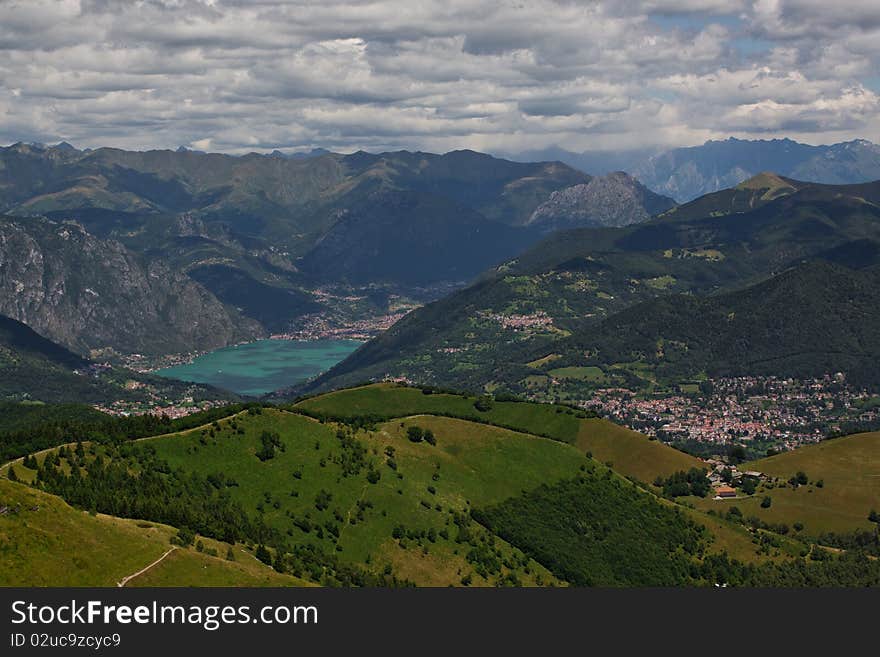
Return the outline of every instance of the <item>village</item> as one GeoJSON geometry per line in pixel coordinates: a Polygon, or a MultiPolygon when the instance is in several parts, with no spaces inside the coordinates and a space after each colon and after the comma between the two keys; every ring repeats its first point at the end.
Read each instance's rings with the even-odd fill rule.
{"type": "Polygon", "coordinates": [[[171,419],[177,419],[198,412],[220,407],[230,403],[226,400],[208,400],[196,401],[191,397],[184,397],[178,400],[162,399],[157,398],[146,401],[117,400],[103,404],[92,405],[97,410],[112,416],[123,417],[139,415],[146,415],[165,416],[171,419]]]}
{"type": "Polygon", "coordinates": [[[628,390],[618,388],[597,390],[592,398],[582,402],[581,406],[609,419],[666,442],[690,442],[726,445],[736,442],[755,442],[772,444],[775,451],[791,450],[805,444],[818,442],[848,425],[872,425],[880,422],[880,397],[848,385],[842,373],[814,379],[801,380],[772,377],[746,377],[711,379],[702,384],[698,392],[657,397],[640,396],[628,390]]]}
{"type": "Polygon", "coordinates": [[[510,329],[519,332],[527,332],[549,328],[553,326],[553,319],[545,311],[538,311],[534,313],[526,315],[522,314],[510,314],[496,313],[481,311],[478,316],[484,319],[488,319],[498,323],[505,329],[510,329]]]}
{"type": "Polygon", "coordinates": [[[271,335],[269,339],[304,340],[341,339],[360,340],[365,341],[371,339],[389,328],[406,314],[409,310],[367,317],[363,319],[355,320],[341,325],[329,318],[328,314],[320,313],[304,316],[299,321],[299,328],[289,331],[271,335]]]}

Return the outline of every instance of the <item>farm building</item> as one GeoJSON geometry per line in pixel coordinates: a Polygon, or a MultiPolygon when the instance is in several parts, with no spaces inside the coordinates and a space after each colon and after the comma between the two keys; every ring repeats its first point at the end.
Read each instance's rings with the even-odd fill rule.
{"type": "Polygon", "coordinates": [[[716,497],[723,498],[729,498],[736,497],[736,490],[729,486],[723,485],[715,488],[715,493],[716,497]]]}

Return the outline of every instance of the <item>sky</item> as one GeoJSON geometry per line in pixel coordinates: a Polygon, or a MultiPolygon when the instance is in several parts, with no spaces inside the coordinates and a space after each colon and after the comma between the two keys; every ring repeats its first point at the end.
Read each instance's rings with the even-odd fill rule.
{"type": "Polygon", "coordinates": [[[880,142],[880,0],[512,0],[480,1],[444,0],[287,2],[263,0],[0,0],[0,143],[68,141],[80,148],[110,145],[130,149],[185,147],[233,153],[325,148],[342,152],[407,149],[443,152],[460,148],[512,153],[558,146],[571,151],[640,149],[695,145],[714,138],[789,138],[815,144],[862,138],[880,142]]]}

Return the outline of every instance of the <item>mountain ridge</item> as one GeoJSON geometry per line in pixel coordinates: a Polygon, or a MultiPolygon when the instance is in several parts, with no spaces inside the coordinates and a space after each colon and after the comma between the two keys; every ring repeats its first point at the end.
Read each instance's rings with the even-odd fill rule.
{"type": "Polygon", "coordinates": [[[764,170],[771,170],[794,179],[830,184],[866,182],[880,178],[880,147],[862,138],[828,145],[808,145],[788,139],[752,140],[731,138],[708,140],[700,145],[662,149],[637,149],[625,151],[588,151],[576,153],[557,147],[511,155],[512,159],[550,156],[592,175],[602,175],[617,169],[627,171],[655,193],[669,196],[681,203],[690,201],[706,194],[732,187],[764,170]]]}
{"type": "Polygon", "coordinates": [[[637,304],[668,295],[685,294],[701,297],[747,288],[803,262],[822,258],[845,264],[855,257],[861,266],[875,265],[880,237],[880,182],[841,186],[797,182],[793,192],[751,203],[767,194],[763,183],[752,189],[717,192],[642,224],[621,228],[577,229],[555,233],[518,257],[484,274],[476,284],[413,312],[320,377],[300,387],[299,391],[316,391],[367,380],[401,377],[411,381],[474,391],[509,390],[517,394],[535,393],[530,362],[558,351],[568,335],[588,335],[597,323],[637,304]]]}
{"type": "Polygon", "coordinates": [[[617,227],[643,222],[675,206],[675,202],[670,198],[653,193],[634,178],[624,172],[618,171],[594,178],[588,182],[553,192],[547,200],[535,209],[528,221],[529,226],[537,227],[546,232],[563,229],[591,227],[617,227]]]}

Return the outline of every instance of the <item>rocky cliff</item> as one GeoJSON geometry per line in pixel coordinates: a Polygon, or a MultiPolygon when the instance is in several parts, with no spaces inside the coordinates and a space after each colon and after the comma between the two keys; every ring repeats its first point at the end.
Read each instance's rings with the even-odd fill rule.
{"type": "Polygon", "coordinates": [[[644,222],[654,215],[667,210],[676,205],[672,199],[652,192],[626,173],[617,172],[594,178],[587,183],[575,185],[555,192],[532,213],[528,224],[547,232],[561,229],[595,227],[616,227],[644,222]]]}
{"type": "Polygon", "coordinates": [[[227,308],[203,287],[183,274],[174,271],[162,261],[132,254],[116,241],[96,238],[78,224],[71,222],[54,222],[41,218],[19,218],[1,217],[0,222],[0,313],[24,323],[43,335],[85,356],[103,351],[152,355],[216,348],[260,334],[258,325],[227,308]]]}

